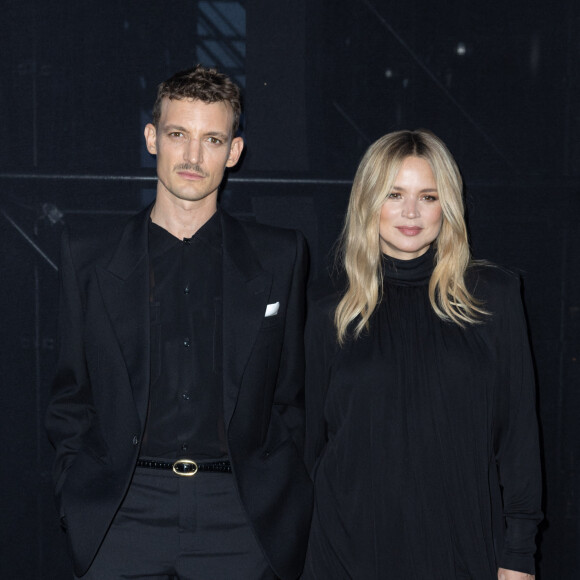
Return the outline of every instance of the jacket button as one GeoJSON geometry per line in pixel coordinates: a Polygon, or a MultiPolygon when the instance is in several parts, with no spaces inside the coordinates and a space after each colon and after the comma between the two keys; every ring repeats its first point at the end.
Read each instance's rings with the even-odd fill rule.
{"type": "Polygon", "coordinates": [[[138,437],[135,435],[133,438],[132,442],[134,446],[138,445],[139,441],[138,437]]]}

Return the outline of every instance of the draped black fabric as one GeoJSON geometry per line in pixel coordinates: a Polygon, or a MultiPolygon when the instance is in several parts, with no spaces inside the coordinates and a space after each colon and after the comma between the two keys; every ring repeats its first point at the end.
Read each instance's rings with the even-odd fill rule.
{"type": "Polygon", "coordinates": [[[468,271],[468,286],[491,313],[482,324],[463,327],[438,319],[429,302],[428,285],[433,267],[433,251],[407,262],[384,257],[384,297],[371,319],[370,329],[358,339],[338,348],[332,319],[337,302],[336,295],[311,300],[307,335],[308,459],[315,480],[316,502],[304,578],[487,580],[497,578],[497,566],[533,573],[534,537],[540,514],[541,487],[533,373],[517,277],[495,266],[477,266],[468,271]]]}

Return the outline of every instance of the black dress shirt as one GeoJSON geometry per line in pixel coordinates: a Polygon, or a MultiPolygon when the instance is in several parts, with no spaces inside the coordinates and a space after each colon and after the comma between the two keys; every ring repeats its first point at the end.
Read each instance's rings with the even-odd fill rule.
{"type": "Polygon", "coordinates": [[[151,383],[148,416],[141,454],[144,457],[161,458],[221,459],[227,456],[223,411],[222,376],[222,238],[219,211],[191,238],[180,240],[153,222],[149,223],[151,340],[151,383]]]}

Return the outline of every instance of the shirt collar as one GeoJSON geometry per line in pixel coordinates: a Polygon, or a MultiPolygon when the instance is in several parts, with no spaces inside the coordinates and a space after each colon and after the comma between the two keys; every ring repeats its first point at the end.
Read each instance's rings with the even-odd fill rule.
{"type": "Polygon", "coordinates": [[[206,223],[190,238],[185,238],[181,240],[174,236],[162,227],[149,220],[149,252],[151,258],[156,258],[173,248],[188,244],[195,240],[207,245],[210,248],[220,253],[222,250],[222,240],[221,213],[219,208],[206,223]]]}

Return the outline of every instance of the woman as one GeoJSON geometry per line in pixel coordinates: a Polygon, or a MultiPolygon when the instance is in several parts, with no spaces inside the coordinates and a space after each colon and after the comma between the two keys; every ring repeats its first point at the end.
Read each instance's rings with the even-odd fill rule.
{"type": "Polygon", "coordinates": [[[337,295],[312,297],[307,332],[308,365],[307,382],[307,458],[315,482],[316,502],[303,579],[474,580],[533,578],[536,528],[540,518],[541,483],[533,372],[517,277],[499,268],[471,261],[464,217],[459,169],[444,144],[432,133],[422,130],[393,132],[376,141],[367,151],[355,176],[342,241],[342,265],[346,279],[337,295]]]}

